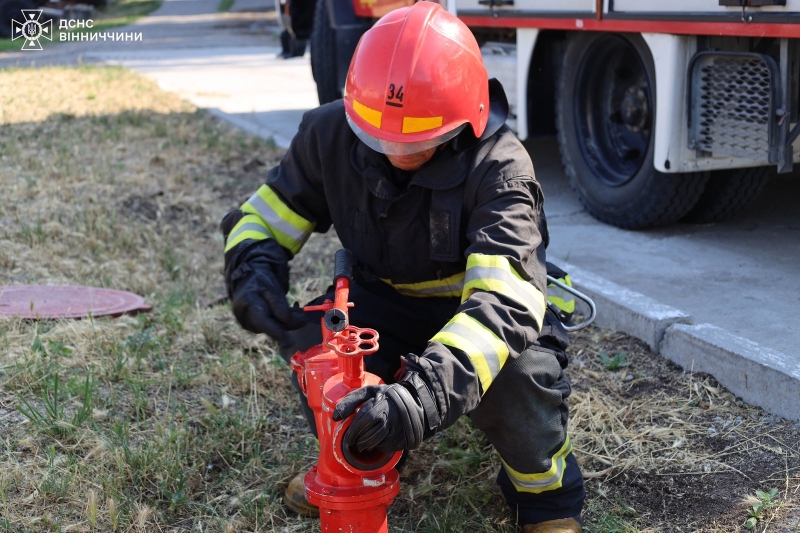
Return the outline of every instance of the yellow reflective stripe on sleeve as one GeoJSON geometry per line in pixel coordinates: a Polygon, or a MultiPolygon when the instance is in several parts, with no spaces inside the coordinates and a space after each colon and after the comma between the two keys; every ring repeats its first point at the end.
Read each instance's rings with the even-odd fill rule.
{"type": "Polygon", "coordinates": [[[483,394],[487,391],[493,380],[500,371],[507,360],[509,355],[508,347],[495,333],[475,319],[464,313],[457,313],[431,340],[456,348],[466,353],[475,368],[482,387],[483,394]]]}
{"type": "Polygon", "coordinates": [[[271,236],[266,225],[260,217],[256,215],[249,214],[244,216],[234,227],[228,237],[225,248],[225,253],[241,242],[248,239],[261,240],[268,238],[271,236]]]}
{"type": "Polygon", "coordinates": [[[293,254],[297,254],[309,237],[315,227],[315,223],[307,220],[295,212],[281,200],[279,196],[267,185],[262,185],[258,190],[241,208],[242,212],[255,214],[261,217],[266,224],[272,237],[282,246],[290,250],[293,254]]]}
{"type": "Polygon", "coordinates": [[[380,279],[390,285],[402,295],[414,297],[458,297],[462,295],[464,284],[465,272],[462,272],[440,280],[433,280],[415,283],[401,284],[396,284],[388,279],[380,279]]]}
{"type": "Polygon", "coordinates": [[[549,470],[545,472],[536,474],[524,474],[513,469],[500,457],[504,468],[516,490],[520,492],[539,493],[557,489],[562,486],[564,472],[566,468],[566,458],[572,450],[571,443],[568,434],[563,445],[551,460],[551,466],[549,470]]]}
{"type": "Polygon", "coordinates": [[[468,258],[464,290],[462,297],[462,303],[476,290],[495,292],[503,295],[517,302],[526,308],[534,318],[538,326],[542,325],[545,306],[544,295],[532,284],[520,276],[505,257],[480,254],[471,254],[468,258]]]}
{"type": "MultiPolygon", "coordinates": [[[[575,309],[575,300],[571,293],[570,293],[553,284],[549,284],[547,288],[548,300],[566,313],[574,313],[575,309]]],[[[560,278],[557,280],[570,287],[573,286],[569,275],[568,274],[564,278],[560,278]]]]}

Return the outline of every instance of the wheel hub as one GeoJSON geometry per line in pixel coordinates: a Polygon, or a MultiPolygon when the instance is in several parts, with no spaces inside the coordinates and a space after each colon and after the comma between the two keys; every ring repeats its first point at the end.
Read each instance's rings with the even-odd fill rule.
{"type": "Polygon", "coordinates": [[[646,125],[649,114],[649,109],[646,92],[640,87],[635,85],[628,88],[624,95],[620,105],[620,110],[623,121],[631,131],[636,132],[642,131],[646,125]]]}

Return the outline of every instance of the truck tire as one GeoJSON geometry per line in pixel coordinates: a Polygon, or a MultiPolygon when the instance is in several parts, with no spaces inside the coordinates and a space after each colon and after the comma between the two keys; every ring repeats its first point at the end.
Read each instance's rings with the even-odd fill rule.
{"type": "Polygon", "coordinates": [[[22,17],[21,9],[36,9],[35,3],[30,0],[0,0],[0,38],[10,38],[11,34],[12,20],[15,19],[21,21],[22,17]]]}
{"type": "Polygon", "coordinates": [[[338,71],[336,41],[336,31],[330,24],[326,0],[317,0],[316,5],[311,37],[311,47],[310,54],[311,58],[312,74],[317,86],[318,97],[320,105],[342,98],[342,93],[338,85],[337,75],[338,71]]]}
{"type": "Polygon", "coordinates": [[[556,124],[562,160],[571,186],[588,212],[600,221],[622,228],[634,229],[667,224],[681,220],[692,208],[703,192],[709,173],[669,174],[657,172],[653,165],[655,128],[655,69],[649,48],[640,36],[631,34],[587,33],[575,33],[569,41],[563,58],[556,99],[556,124]]]}
{"type": "Polygon", "coordinates": [[[687,215],[684,220],[688,222],[701,223],[707,223],[720,221],[739,213],[755,201],[768,181],[772,173],[772,167],[753,167],[751,168],[728,169],[712,172],[709,180],[703,193],[697,203],[687,215]]]}

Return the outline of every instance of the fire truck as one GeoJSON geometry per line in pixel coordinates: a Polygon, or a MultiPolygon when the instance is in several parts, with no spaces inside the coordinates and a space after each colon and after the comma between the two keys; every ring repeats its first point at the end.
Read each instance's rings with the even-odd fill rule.
{"type": "MultiPolygon", "coordinates": [[[[568,181],[587,210],[598,220],[623,228],[635,229],[683,221],[714,222],[734,215],[752,203],[773,173],[788,173],[800,158],[798,111],[800,107],[800,0],[559,0],[442,0],[444,6],[469,26],[478,40],[489,76],[501,80],[510,104],[509,124],[521,139],[556,135],[568,181]]],[[[341,97],[349,62],[359,37],[381,16],[414,0],[279,0],[284,26],[292,33],[291,12],[314,12],[310,27],[297,31],[310,40],[312,69],[321,104],[341,97]]]]}

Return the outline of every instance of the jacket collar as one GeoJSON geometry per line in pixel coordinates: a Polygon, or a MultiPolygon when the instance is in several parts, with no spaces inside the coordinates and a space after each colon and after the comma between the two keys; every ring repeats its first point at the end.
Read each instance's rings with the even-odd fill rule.
{"type": "MultiPolygon", "coordinates": [[[[442,150],[436,153],[432,159],[415,172],[409,184],[433,190],[446,190],[457,186],[464,182],[467,176],[469,152],[456,152],[449,144],[442,150]]],[[[373,150],[357,139],[350,153],[351,162],[354,168],[361,174],[365,176],[369,189],[375,196],[385,199],[393,199],[399,196],[402,192],[391,180],[391,164],[385,156],[373,150]]]]}

